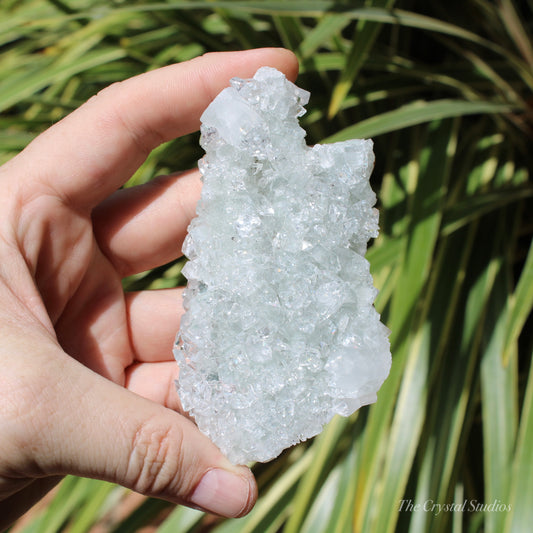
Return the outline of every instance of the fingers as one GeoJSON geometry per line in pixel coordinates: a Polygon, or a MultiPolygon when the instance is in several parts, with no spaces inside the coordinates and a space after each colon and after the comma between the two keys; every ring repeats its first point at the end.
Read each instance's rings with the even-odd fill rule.
{"type": "Polygon", "coordinates": [[[34,458],[42,472],[49,475],[70,473],[117,482],[140,493],[194,506],[225,516],[241,516],[250,510],[258,496],[252,473],[246,467],[234,467],[208,439],[186,418],[172,411],[138,396],[92,373],[73,361],[59,381],[55,404],[47,407],[51,414],[47,421],[46,431],[39,431],[32,445],[38,452],[34,458]]]}
{"type": "Polygon", "coordinates": [[[176,381],[179,376],[179,369],[178,365],[174,360],[169,362],[149,363],[140,363],[134,364],[126,369],[125,387],[129,390],[147,399],[162,405],[177,412],[183,413],[183,411],[176,387],[176,381]]]}
{"type": "Polygon", "coordinates": [[[134,351],[134,358],[136,362],[150,362],[173,361],[172,349],[180,323],[180,318],[183,312],[182,303],[182,289],[167,289],[163,290],[157,290],[127,293],[125,296],[131,344],[134,351]]]}
{"type": "Polygon", "coordinates": [[[93,212],[93,220],[95,233],[99,246],[121,275],[125,276],[144,271],[166,263],[181,255],[181,247],[186,234],[188,225],[195,214],[196,205],[200,197],[201,183],[199,172],[195,170],[177,174],[159,177],[141,186],[117,191],[98,206],[93,212]]]}
{"type": "Polygon", "coordinates": [[[260,66],[269,65],[284,71],[291,78],[295,78],[298,66],[295,57],[290,51],[279,49],[260,49],[237,52],[208,54],[190,61],[155,70],[110,86],[39,137],[18,157],[11,161],[11,165],[19,165],[18,174],[29,177],[37,185],[59,196],[63,201],[80,209],[90,209],[122,185],[140,165],[152,149],[163,142],[198,129],[200,115],[215,96],[227,85],[232,77],[251,77],[260,66]]]}
{"type": "Polygon", "coordinates": [[[179,368],[174,358],[172,350],[176,334],[179,328],[180,318],[183,311],[182,304],[182,289],[168,289],[126,293],[126,306],[130,331],[131,344],[135,353],[135,363],[126,368],[124,386],[129,390],[141,396],[181,413],[182,409],[175,383],[179,376],[179,368]]]}

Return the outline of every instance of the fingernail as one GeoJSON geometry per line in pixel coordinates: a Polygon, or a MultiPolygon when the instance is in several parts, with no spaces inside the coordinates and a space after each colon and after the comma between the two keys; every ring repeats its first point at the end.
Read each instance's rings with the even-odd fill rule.
{"type": "Polygon", "coordinates": [[[224,516],[231,517],[236,517],[241,516],[248,509],[252,488],[250,482],[245,478],[221,469],[212,469],[205,474],[191,496],[191,503],[207,511],[224,516]]]}

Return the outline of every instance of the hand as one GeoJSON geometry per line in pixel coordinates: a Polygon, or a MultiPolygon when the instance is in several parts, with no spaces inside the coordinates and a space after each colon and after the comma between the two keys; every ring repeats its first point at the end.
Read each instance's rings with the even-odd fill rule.
{"type": "Polygon", "coordinates": [[[251,77],[260,66],[270,64],[294,79],[298,68],[294,56],[286,50],[265,49],[252,51],[209,54],[186,63],[174,65],[112,85],[33,141],[24,151],[0,169],[0,451],[0,526],[6,526],[68,473],[117,482],[136,491],[229,516],[241,516],[251,509],[258,495],[253,475],[246,467],[233,467],[214,445],[180,411],[174,381],[178,370],[170,352],[179,323],[180,289],[123,294],[120,278],[166,263],[178,256],[188,223],[193,216],[201,185],[197,171],[158,178],[143,186],[117,191],[158,144],[198,129],[200,114],[233,76],[251,77]]]}

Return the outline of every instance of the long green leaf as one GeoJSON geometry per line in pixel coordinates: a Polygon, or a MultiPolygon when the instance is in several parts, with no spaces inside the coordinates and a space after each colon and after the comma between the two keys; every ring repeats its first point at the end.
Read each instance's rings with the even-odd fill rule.
{"type": "MultiPolygon", "coordinates": [[[[341,107],[356,77],[367,59],[381,28],[381,24],[363,19],[358,21],[352,41],[352,45],[347,57],[345,67],[341,73],[340,78],[333,90],[328,111],[328,116],[330,119],[336,115],[341,107]]],[[[374,7],[381,7],[388,9],[394,4],[394,0],[370,0],[374,7]]]]}
{"type": "MultiPolygon", "coordinates": [[[[515,357],[504,367],[501,355],[504,350],[504,335],[507,316],[505,279],[501,275],[498,281],[496,297],[493,299],[491,313],[494,317],[491,324],[489,342],[483,358],[481,370],[484,455],[485,485],[485,501],[489,504],[495,501],[504,502],[504,497],[508,494],[512,475],[512,463],[517,425],[517,382],[516,351],[513,350],[515,357]]],[[[504,530],[506,512],[491,512],[486,514],[485,524],[487,533],[496,533],[504,530]]]]}
{"type": "MultiPolygon", "coordinates": [[[[458,322],[464,318],[460,308],[463,303],[460,297],[464,286],[465,270],[471,255],[476,231],[474,226],[466,238],[462,235],[456,235],[451,239],[444,240],[439,248],[439,254],[434,264],[439,269],[434,274],[435,293],[428,315],[432,325],[430,351],[432,352],[430,376],[428,382],[431,409],[428,414],[418,453],[420,466],[414,500],[415,504],[423,505],[427,501],[443,501],[438,497],[439,487],[443,481],[449,481],[450,472],[444,473],[448,464],[454,464],[458,444],[457,432],[452,429],[454,425],[463,428],[464,414],[464,402],[470,399],[462,382],[467,381],[466,390],[471,388],[472,372],[467,372],[468,358],[463,352],[462,357],[456,356],[451,364],[448,361],[448,353],[459,353],[458,337],[449,333],[459,326],[458,322]],[[457,246],[463,240],[464,246],[457,246]]],[[[413,514],[410,524],[410,532],[421,532],[429,529],[430,513],[418,512],[413,514]]]]}
{"type": "Polygon", "coordinates": [[[95,51],[88,53],[79,61],[65,65],[56,65],[52,64],[45,70],[39,70],[11,80],[0,87],[0,112],[6,109],[28,97],[54,82],[67,79],[76,74],[96,66],[111,62],[126,56],[125,51],[118,49],[110,49],[112,50],[95,51]]]}
{"type": "Polygon", "coordinates": [[[443,99],[443,100],[415,102],[404,106],[392,111],[386,112],[348,127],[327,138],[324,142],[331,143],[356,138],[366,138],[373,137],[431,121],[474,114],[504,114],[512,111],[512,107],[508,105],[489,102],[471,102],[460,100],[443,99]]]}
{"type": "MultiPolygon", "coordinates": [[[[90,499],[93,494],[100,489],[101,482],[90,479],[67,476],[61,483],[55,498],[49,506],[43,513],[38,522],[38,529],[39,533],[55,533],[60,530],[70,519],[75,512],[82,508],[86,501],[90,499]]],[[[23,531],[23,533],[31,533],[33,529],[31,522],[23,531]]]]}
{"type": "Polygon", "coordinates": [[[533,499],[533,363],[533,354],[530,354],[530,368],[520,421],[514,463],[512,467],[512,483],[508,501],[501,502],[509,508],[504,532],[515,533],[520,533],[528,530],[533,522],[533,507],[531,503],[533,499]]]}
{"type": "Polygon", "coordinates": [[[303,59],[308,59],[322,46],[326,45],[330,39],[350,23],[351,19],[347,16],[343,14],[326,14],[317,24],[313,29],[309,31],[299,44],[299,53],[303,59]]]}
{"type": "Polygon", "coordinates": [[[69,528],[69,533],[84,533],[90,531],[101,517],[103,509],[105,509],[105,503],[112,491],[116,488],[112,483],[100,482],[95,484],[91,493],[87,494],[87,503],[79,509],[79,511],[73,523],[69,528]]]}
{"type": "MultiPolygon", "coordinates": [[[[498,210],[510,204],[516,203],[529,197],[533,196],[533,187],[526,186],[509,189],[500,189],[495,192],[481,193],[474,196],[465,197],[462,201],[458,202],[445,212],[442,233],[447,236],[462,227],[478,219],[487,214],[498,210]]],[[[526,308],[521,310],[521,314],[525,313],[527,317],[527,302],[529,301],[526,293],[525,298],[520,297],[520,306],[525,304],[526,308]]],[[[513,326],[515,333],[519,332],[523,323],[519,322],[513,326]]],[[[530,288],[526,280],[523,285],[523,289],[530,288]]],[[[526,279],[528,270],[525,269],[526,279]]]]}
{"type": "Polygon", "coordinates": [[[158,529],[158,533],[172,533],[188,531],[193,529],[202,519],[205,515],[203,512],[182,506],[177,506],[173,512],[169,515],[158,529]]]}
{"type": "Polygon", "coordinates": [[[533,68],[533,47],[530,36],[522,23],[521,16],[515,8],[512,0],[500,0],[499,10],[502,16],[502,19],[509,34],[525,59],[530,68],[533,68]]]}
{"type": "Polygon", "coordinates": [[[125,519],[115,526],[112,531],[114,533],[128,533],[132,531],[136,531],[147,525],[160,514],[162,510],[167,509],[170,505],[170,503],[162,500],[147,498],[137,507],[125,517],[125,519]]]}
{"type": "Polygon", "coordinates": [[[510,354],[513,350],[524,325],[533,308],[533,240],[530,245],[528,254],[517,285],[511,300],[511,309],[506,329],[503,353],[503,363],[507,364],[510,354]]]}
{"type": "Polygon", "coordinates": [[[342,417],[337,416],[330,422],[325,430],[314,442],[312,448],[308,453],[313,456],[311,467],[302,478],[298,491],[294,499],[294,506],[290,517],[286,525],[286,533],[298,533],[301,529],[304,519],[314,497],[318,494],[320,485],[323,480],[323,476],[328,470],[326,467],[335,451],[340,436],[347,424],[347,419],[342,417]]]}

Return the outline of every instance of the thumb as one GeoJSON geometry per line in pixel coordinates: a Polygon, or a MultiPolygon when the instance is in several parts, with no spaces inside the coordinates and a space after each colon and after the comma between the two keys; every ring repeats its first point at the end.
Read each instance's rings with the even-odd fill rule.
{"type": "Polygon", "coordinates": [[[257,497],[257,487],[253,476],[248,468],[231,464],[218,449],[190,420],[171,410],[138,396],[94,373],[74,361],[67,361],[69,381],[56,388],[61,391],[57,396],[52,422],[42,434],[46,435],[40,455],[41,469],[48,474],[73,474],[115,482],[141,493],[194,507],[227,517],[239,517],[251,511],[257,497]]]}

